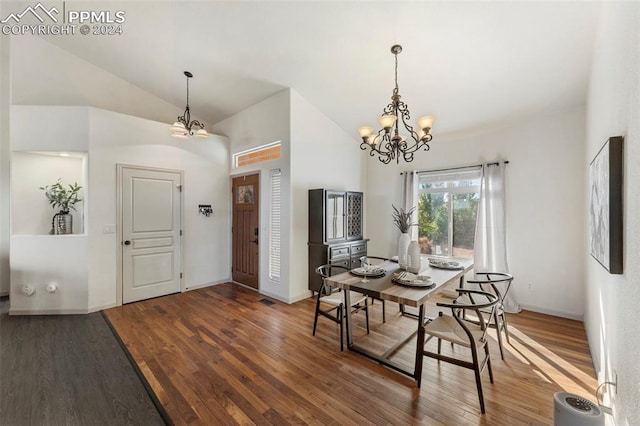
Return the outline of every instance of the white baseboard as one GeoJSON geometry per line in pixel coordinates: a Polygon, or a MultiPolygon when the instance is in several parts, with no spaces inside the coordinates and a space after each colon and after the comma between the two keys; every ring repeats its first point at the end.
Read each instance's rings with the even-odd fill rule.
{"type": "Polygon", "coordinates": [[[520,304],[521,309],[535,312],[558,317],[570,319],[572,320],[583,321],[583,314],[575,314],[564,312],[552,310],[535,306],[520,304]]]}
{"type": "Polygon", "coordinates": [[[291,298],[290,299],[289,303],[295,303],[313,296],[311,295],[313,295],[311,291],[306,291],[303,293],[298,295],[291,298]]]}
{"type": "Polygon", "coordinates": [[[67,315],[88,314],[88,310],[76,309],[60,309],[58,310],[52,309],[36,310],[30,309],[9,309],[9,315],[67,315]]]}
{"type": "Polygon", "coordinates": [[[88,312],[88,313],[92,313],[115,307],[118,306],[114,303],[110,303],[112,304],[108,304],[100,306],[93,307],[89,307],[88,312]]]}
{"type": "Polygon", "coordinates": [[[231,282],[230,278],[219,281],[213,282],[192,286],[188,286],[190,287],[185,288],[185,291],[189,291],[204,288],[221,284],[229,282],[231,282]]]}

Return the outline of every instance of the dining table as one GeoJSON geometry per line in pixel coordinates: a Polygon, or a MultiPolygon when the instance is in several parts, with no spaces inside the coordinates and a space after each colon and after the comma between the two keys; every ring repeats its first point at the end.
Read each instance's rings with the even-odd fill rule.
{"type": "Polygon", "coordinates": [[[345,309],[347,343],[348,349],[378,362],[394,370],[411,377],[416,381],[417,387],[421,384],[423,357],[425,338],[424,326],[428,320],[425,313],[425,304],[429,298],[437,294],[453,283],[458,282],[462,286],[465,274],[473,268],[473,259],[451,259],[458,263],[457,269],[445,269],[432,266],[427,258],[423,257],[420,270],[417,276],[429,276],[433,285],[427,288],[417,287],[397,284],[393,279],[396,272],[401,272],[398,263],[386,261],[377,266],[384,269],[384,276],[378,277],[364,277],[356,274],[352,271],[342,273],[328,277],[326,281],[328,285],[342,289],[344,294],[345,306],[351,306],[350,299],[350,291],[357,292],[376,299],[395,302],[402,307],[413,307],[418,309],[418,314],[411,314],[402,309],[401,316],[405,317],[409,316],[415,319],[416,327],[414,331],[404,336],[400,336],[387,348],[381,353],[377,353],[365,347],[354,342],[351,313],[351,309],[345,309]],[[417,335],[414,365],[412,369],[405,364],[392,360],[391,357],[410,342],[417,335]]]}

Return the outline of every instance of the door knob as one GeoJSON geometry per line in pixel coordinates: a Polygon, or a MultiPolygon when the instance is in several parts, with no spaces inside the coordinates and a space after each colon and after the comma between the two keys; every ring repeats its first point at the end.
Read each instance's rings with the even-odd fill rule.
{"type": "Polygon", "coordinates": [[[254,240],[249,241],[252,242],[256,244],[258,244],[258,239],[257,238],[254,240]]]}
{"type": "Polygon", "coordinates": [[[125,242],[124,240],[124,245],[130,245],[131,243],[131,241],[130,240],[126,240],[125,242]]]}

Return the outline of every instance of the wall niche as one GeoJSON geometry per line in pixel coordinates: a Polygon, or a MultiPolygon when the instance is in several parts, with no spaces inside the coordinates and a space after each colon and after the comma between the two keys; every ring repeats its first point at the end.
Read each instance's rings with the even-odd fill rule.
{"type": "Polygon", "coordinates": [[[72,221],[72,235],[85,234],[87,173],[87,154],[83,152],[70,152],[14,151],[11,158],[11,235],[48,235],[53,234],[52,222],[53,216],[60,210],[51,207],[41,187],[54,184],[60,179],[66,188],[70,184],[78,183],[82,187],[78,194],[81,201],[75,204],[75,210],[70,210],[72,221]]]}

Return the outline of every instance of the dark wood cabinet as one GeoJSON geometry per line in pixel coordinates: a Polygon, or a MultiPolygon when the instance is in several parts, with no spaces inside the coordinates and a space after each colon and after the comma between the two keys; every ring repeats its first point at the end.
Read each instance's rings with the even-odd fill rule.
{"type": "Polygon", "coordinates": [[[363,193],[352,191],[340,191],[324,189],[309,190],[309,240],[308,244],[309,256],[309,289],[313,291],[319,291],[321,284],[321,278],[314,272],[317,267],[324,264],[331,264],[343,266],[349,269],[360,266],[360,257],[367,255],[367,240],[363,240],[363,193]]]}

